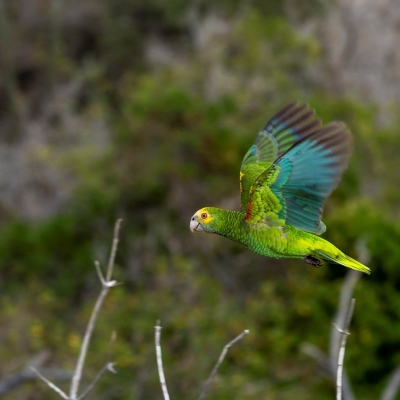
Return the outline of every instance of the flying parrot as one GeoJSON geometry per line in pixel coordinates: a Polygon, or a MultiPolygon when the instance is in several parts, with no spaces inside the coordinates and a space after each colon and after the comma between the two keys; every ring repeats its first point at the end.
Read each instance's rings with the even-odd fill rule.
{"type": "Polygon", "coordinates": [[[327,230],[321,219],[323,202],[335,188],[347,166],[350,155],[351,134],[343,122],[333,122],[321,127],[321,121],[315,117],[315,111],[309,109],[307,105],[299,105],[294,101],[278,111],[259,133],[254,143],[245,155],[241,165],[240,176],[241,211],[233,211],[210,207],[205,207],[197,211],[190,220],[190,228],[192,232],[199,231],[218,234],[244,245],[250,250],[260,255],[278,258],[300,258],[315,267],[321,267],[324,263],[337,264],[370,274],[370,269],[359,262],[346,255],[332,244],[318,236],[327,230]]]}

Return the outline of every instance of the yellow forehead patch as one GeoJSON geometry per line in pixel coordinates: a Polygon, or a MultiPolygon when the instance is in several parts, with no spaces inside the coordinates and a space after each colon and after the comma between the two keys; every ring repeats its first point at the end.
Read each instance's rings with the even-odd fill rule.
{"type": "Polygon", "coordinates": [[[240,181],[245,174],[244,173],[240,171],[240,181]]]}
{"type": "Polygon", "coordinates": [[[208,212],[206,208],[203,208],[199,210],[197,214],[198,214],[198,221],[203,223],[204,224],[209,224],[213,219],[209,212],[208,212]],[[206,216],[206,218],[202,218],[205,216],[206,216]]]}

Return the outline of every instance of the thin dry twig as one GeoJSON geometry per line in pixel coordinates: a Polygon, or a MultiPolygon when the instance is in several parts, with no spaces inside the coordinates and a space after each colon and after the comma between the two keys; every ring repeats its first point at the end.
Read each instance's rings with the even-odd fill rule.
{"type": "Polygon", "coordinates": [[[166,383],[163,367],[162,358],[162,353],[160,341],[162,327],[160,325],[160,321],[158,320],[155,327],[155,343],[156,353],[158,372],[162,391],[164,399],[165,400],[169,400],[169,396],[166,383]]]}
{"type": "MultiPolygon", "coordinates": [[[[334,319],[335,324],[339,326],[344,326],[348,309],[348,306],[352,298],[353,291],[356,284],[360,278],[362,274],[360,271],[350,270],[346,275],[341,288],[339,298],[339,304],[336,315],[334,319]]],[[[332,361],[332,366],[335,371],[336,368],[336,361],[339,353],[340,345],[340,333],[333,326],[332,328],[330,338],[329,354],[332,361]]]]}
{"type": "MultiPolygon", "coordinates": [[[[349,270],[345,277],[340,291],[338,308],[335,316],[334,321],[338,326],[344,326],[348,309],[348,306],[353,296],[353,291],[356,284],[361,277],[363,273],[353,270],[349,270]]],[[[329,354],[332,364],[332,370],[336,372],[336,363],[339,352],[341,337],[340,333],[332,326],[330,337],[329,354]]],[[[368,266],[370,259],[370,254],[368,248],[367,248],[365,239],[361,238],[356,241],[356,251],[360,262],[368,266]]],[[[344,398],[353,400],[354,398],[353,393],[348,393],[349,395],[344,398]]],[[[348,390],[351,390],[350,385],[348,390]]]]}
{"type": "Polygon", "coordinates": [[[198,400],[203,400],[205,397],[217,372],[227,353],[230,347],[234,344],[240,340],[245,336],[249,334],[249,330],[244,330],[243,332],[227,344],[223,349],[218,360],[211,373],[200,395],[198,400]]]}
{"type": "Polygon", "coordinates": [[[110,361],[111,359],[113,347],[114,344],[116,339],[116,333],[117,332],[113,331],[111,337],[109,346],[108,357],[109,360],[105,366],[101,369],[97,375],[82,394],[79,396],[78,400],[84,400],[90,393],[94,388],[103,375],[108,371],[113,373],[117,373],[115,369],[114,368],[115,363],[114,363],[110,361]]]}
{"type": "MultiPolygon", "coordinates": [[[[308,343],[303,343],[300,348],[301,351],[309,356],[315,360],[321,368],[321,370],[327,374],[330,378],[336,379],[337,373],[332,370],[332,361],[329,356],[325,355],[318,347],[312,344],[308,343]]],[[[348,376],[343,368],[342,381],[343,386],[342,388],[343,394],[344,399],[349,400],[355,400],[354,396],[352,392],[350,382],[348,376]]]]}
{"type": "Polygon", "coordinates": [[[119,234],[120,228],[122,221],[122,219],[118,219],[115,224],[114,230],[113,241],[110,255],[107,270],[107,282],[110,282],[112,275],[115,263],[115,258],[119,242],[119,234]]]}
{"type": "MultiPolygon", "coordinates": [[[[88,323],[84,336],[79,355],[71,381],[69,396],[35,369],[33,369],[37,376],[62,397],[68,400],[83,400],[92,390],[97,383],[99,379],[103,376],[106,371],[116,372],[113,367],[113,363],[109,362],[105,365],[92,382],[80,397],[78,397],[78,390],[82,375],[83,368],[89,345],[98,315],[104,300],[110,288],[114,287],[118,284],[115,280],[111,280],[113,270],[115,261],[115,257],[119,240],[119,233],[122,219],[118,219],[115,224],[113,239],[107,270],[106,280],[103,275],[99,263],[95,260],[95,267],[102,285],[102,289],[97,299],[88,323]]],[[[114,331],[111,339],[109,355],[111,352],[112,346],[115,339],[115,334],[114,331]]]]}
{"type": "Polygon", "coordinates": [[[345,348],[347,340],[347,336],[350,335],[348,330],[350,325],[354,310],[355,304],[355,299],[353,298],[350,303],[349,309],[347,315],[345,324],[343,329],[342,329],[334,323],[335,327],[342,336],[341,342],[338,359],[337,370],[337,378],[336,382],[337,388],[337,393],[336,400],[342,400],[342,382],[343,364],[344,360],[345,348]]]}
{"type": "Polygon", "coordinates": [[[90,393],[104,374],[108,371],[116,374],[116,370],[114,368],[115,363],[108,362],[103,368],[102,368],[94,379],[84,392],[78,399],[79,400],[84,400],[90,393]]]}
{"type": "Polygon", "coordinates": [[[46,378],[37,370],[33,367],[31,367],[31,370],[44,382],[52,389],[59,394],[62,398],[67,400],[69,399],[68,395],[57,386],[50,381],[46,378]]]}
{"type": "MultiPolygon", "coordinates": [[[[44,350],[38,354],[33,357],[28,364],[21,370],[11,376],[5,378],[0,381],[0,396],[23,384],[29,380],[36,378],[36,374],[32,371],[32,367],[34,368],[38,368],[48,361],[50,354],[50,350],[44,350]]],[[[61,372],[57,371],[59,373],[61,372]]]]}
{"type": "Polygon", "coordinates": [[[113,240],[107,271],[106,280],[103,278],[100,267],[98,262],[94,262],[102,285],[102,289],[96,302],[88,323],[77,362],[73,378],[72,378],[70,390],[70,399],[76,399],[82,374],[84,364],[88,348],[94,328],[95,323],[104,300],[110,288],[116,285],[117,281],[111,280],[117,248],[119,240],[119,233],[122,219],[118,219],[115,224],[114,231],[113,240]]]}
{"type": "Polygon", "coordinates": [[[400,366],[398,366],[394,371],[391,376],[382,394],[380,399],[383,400],[394,400],[399,389],[400,383],[400,366]]]}
{"type": "MultiPolygon", "coordinates": [[[[331,331],[330,339],[329,354],[331,365],[331,372],[334,379],[337,378],[337,362],[340,352],[342,339],[339,331],[335,328],[335,324],[338,326],[343,326],[346,324],[346,320],[348,313],[348,308],[351,301],[354,288],[356,284],[362,275],[362,273],[351,269],[346,275],[345,279],[341,288],[339,299],[339,304],[338,308],[331,331]]],[[[350,381],[343,368],[342,370],[342,376],[341,380],[342,384],[341,390],[345,399],[348,400],[355,400],[355,396],[354,396],[350,381]]]]}
{"type": "MultiPolygon", "coordinates": [[[[316,360],[321,367],[326,371],[328,370],[331,377],[335,380],[337,380],[337,362],[340,350],[341,339],[341,335],[335,327],[335,326],[344,326],[346,321],[346,317],[348,314],[348,306],[351,300],[355,284],[357,283],[361,276],[360,272],[351,269],[346,275],[345,279],[342,285],[339,297],[339,304],[338,308],[331,331],[330,337],[329,354],[327,357],[321,350],[314,348],[316,347],[305,342],[301,347],[302,351],[316,360]]],[[[350,381],[344,369],[341,370],[342,375],[341,379],[342,385],[342,393],[345,400],[355,400],[350,381]]],[[[364,254],[361,261],[367,263],[369,256],[364,254]]]]}

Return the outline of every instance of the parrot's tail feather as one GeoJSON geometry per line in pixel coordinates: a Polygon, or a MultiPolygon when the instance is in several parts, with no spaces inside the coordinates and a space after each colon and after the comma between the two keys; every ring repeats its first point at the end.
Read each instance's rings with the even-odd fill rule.
{"type": "Polygon", "coordinates": [[[330,261],[334,263],[339,264],[352,269],[369,274],[371,273],[371,269],[352,258],[340,252],[335,254],[328,252],[324,250],[319,250],[314,252],[318,254],[319,255],[324,259],[330,261]]]}

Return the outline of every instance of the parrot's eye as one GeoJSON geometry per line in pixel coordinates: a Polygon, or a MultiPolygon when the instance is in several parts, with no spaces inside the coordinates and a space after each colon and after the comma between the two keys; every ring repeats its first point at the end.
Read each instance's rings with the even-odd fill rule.
{"type": "Polygon", "coordinates": [[[207,213],[202,213],[201,216],[202,219],[207,219],[208,215],[207,213]]]}

